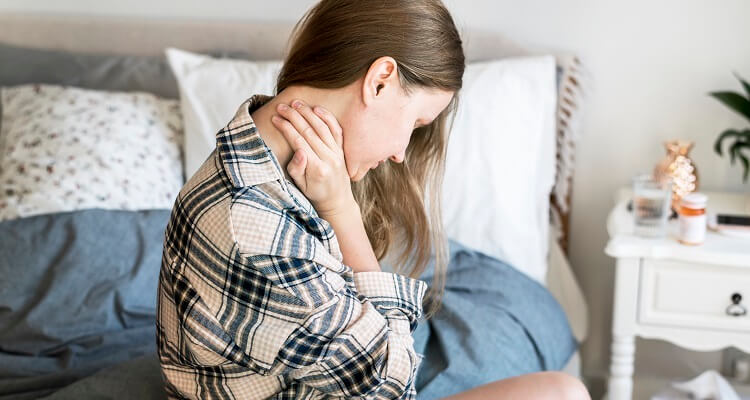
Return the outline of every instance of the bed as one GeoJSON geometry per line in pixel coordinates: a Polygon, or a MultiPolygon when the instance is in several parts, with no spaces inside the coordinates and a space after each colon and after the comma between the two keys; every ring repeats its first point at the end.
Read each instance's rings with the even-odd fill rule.
{"type": "MultiPolygon", "coordinates": [[[[184,99],[194,90],[178,67],[222,62],[280,60],[292,23],[174,20],[0,14],[0,87],[27,87],[3,92],[5,126],[0,127],[0,183],[7,183],[0,198],[0,213],[4,204],[7,214],[0,214],[0,271],[4,273],[0,286],[0,398],[79,398],[83,395],[126,398],[160,398],[156,388],[161,382],[154,350],[155,282],[149,280],[159,268],[163,230],[175,190],[190,174],[188,132],[205,109],[187,106],[184,99]],[[110,147],[112,154],[145,145],[109,130],[132,125],[134,120],[95,115],[107,129],[85,153],[78,148],[65,152],[51,137],[45,156],[39,140],[24,141],[23,135],[32,135],[36,122],[32,119],[44,98],[70,103],[64,109],[49,108],[48,116],[76,112],[75,102],[107,103],[106,112],[151,113],[142,139],[165,158],[143,170],[143,159],[156,158],[133,150],[116,159],[96,160],[116,177],[129,181],[115,163],[133,163],[155,189],[132,187],[123,195],[122,186],[100,181],[91,165],[57,179],[57,193],[42,185],[46,177],[30,177],[21,196],[12,189],[35,166],[12,164],[21,148],[40,146],[38,159],[57,163],[55,169],[45,166],[51,176],[80,158],[110,147]],[[64,188],[76,179],[88,182],[88,194],[75,201],[55,198],[86,192],[81,186],[64,188]],[[106,97],[77,88],[110,92],[106,97]],[[172,59],[165,57],[165,48],[173,48],[172,59]],[[123,93],[147,93],[127,97],[123,93]]],[[[549,145],[512,162],[549,165],[543,180],[523,183],[533,198],[544,200],[531,212],[543,228],[497,233],[524,243],[524,237],[533,237],[534,246],[513,245],[509,239],[494,243],[472,235],[476,227],[462,225],[466,215],[447,215],[452,257],[463,257],[462,265],[498,267],[498,279],[522,279],[529,282],[516,288],[521,298],[535,282],[557,301],[577,347],[587,337],[587,307],[566,255],[574,152],[582,115],[585,71],[577,57],[551,49],[526,49],[494,33],[471,31],[463,32],[468,63],[477,64],[476,82],[489,71],[500,71],[513,83],[511,72],[533,65],[553,68],[554,101],[548,102],[538,130],[549,134],[539,140],[549,145]]],[[[580,355],[576,347],[545,369],[558,369],[581,377],[580,355]]],[[[470,185],[460,172],[473,166],[454,156],[454,175],[446,177],[446,185],[470,185]]],[[[481,184],[452,192],[485,196],[481,184]]],[[[87,126],[83,116],[70,129],[87,126]]],[[[473,151],[467,143],[452,153],[473,151]]],[[[501,210],[485,219],[503,219],[501,210]]],[[[448,202],[466,201],[448,196],[448,202]]],[[[415,340],[423,350],[429,344],[415,340]]]]}

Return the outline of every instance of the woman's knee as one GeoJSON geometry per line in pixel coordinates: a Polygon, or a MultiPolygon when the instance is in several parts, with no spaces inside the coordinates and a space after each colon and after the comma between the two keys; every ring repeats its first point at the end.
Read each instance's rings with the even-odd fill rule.
{"type": "Polygon", "coordinates": [[[557,393],[555,398],[562,400],[590,400],[591,398],[586,387],[580,379],[566,373],[558,371],[547,371],[541,373],[546,375],[546,378],[557,393]]]}

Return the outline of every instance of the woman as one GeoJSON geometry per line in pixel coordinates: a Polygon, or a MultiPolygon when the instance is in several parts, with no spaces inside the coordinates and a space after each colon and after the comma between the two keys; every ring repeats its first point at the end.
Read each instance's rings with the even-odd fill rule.
{"type": "MultiPolygon", "coordinates": [[[[439,305],[445,272],[445,249],[440,222],[439,192],[448,133],[446,115],[455,108],[465,65],[461,41],[451,17],[439,0],[390,0],[371,2],[352,0],[324,0],[312,8],[295,27],[290,48],[277,82],[277,96],[254,95],[241,104],[232,120],[217,133],[217,147],[178,194],[167,229],[159,285],[157,333],[159,355],[168,395],[173,398],[384,398],[416,398],[415,378],[422,356],[414,351],[412,334],[420,317],[433,315],[439,305]],[[380,271],[379,261],[393,244],[401,247],[400,270],[412,267],[408,275],[380,271]],[[427,284],[418,279],[433,250],[436,256],[434,284],[427,296],[427,284]],[[426,208],[424,198],[434,199],[426,208]]],[[[581,382],[561,373],[545,372],[504,379],[455,395],[450,398],[589,399],[581,382]]]]}

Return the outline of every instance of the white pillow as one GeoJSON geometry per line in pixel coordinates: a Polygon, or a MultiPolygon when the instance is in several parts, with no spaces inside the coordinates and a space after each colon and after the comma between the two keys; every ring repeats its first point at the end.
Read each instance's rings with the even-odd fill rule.
{"type": "Polygon", "coordinates": [[[461,243],[507,262],[544,285],[548,265],[547,261],[549,226],[549,195],[554,182],[556,86],[556,69],[554,56],[530,56],[468,64],[465,71],[463,86],[455,121],[448,145],[443,192],[444,225],[447,235],[461,243]]]}
{"type": "MultiPolygon", "coordinates": [[[[547,268],[549,195],[554,179],[554,118],[557,93],[554,56],[534,56],[513,58],[467,65],[458,112],[449,144],[444,190],[444,219],[448,236],[466,245],[508,262],[521,271],[543,284],[547,268]]],[[[215,133],[228,122],[239,104],[253,94],[272,94],[281,62],[258,62],[214,58],[169,47],[166,52],[180,88],[182,109],[186,126],[186,178],[190,177],[215,146],[215,133]]]]}
{"type": "Polygon", "coordinates": [[[181,108],[185,124],[184,158],[185,180],[189,179],[197,170],[215,146],[215,135],[233,116],[238,106],[245,100],[255,94],[273,95],[276,81],[282,65],[281,61],[254,62],[230,59],[219,59],[174,48],[167,48],[165,52],[170,66],[176,77],[180,94],[181,108]]]}
{"type": "Polygon", "coordinates": [[[177,100],[165,99],[143,92],[112,92],[44,84],[28,84],[0,88],[2,107],[0,158],[0,221],[33,215],[93,208],[133,210],[146,209],[170,209],[183,182],[181,154],[182,138],[182,121],[177,100]]]}

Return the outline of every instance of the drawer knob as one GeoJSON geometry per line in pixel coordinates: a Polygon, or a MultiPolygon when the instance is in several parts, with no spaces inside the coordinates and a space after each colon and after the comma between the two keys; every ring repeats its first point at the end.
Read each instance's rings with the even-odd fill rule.
{"type": "Polygon", "coordinates": [[[733,316],[742,316],[747,314],[747,310],[744,306],[740,304],[742,297],[740,293],[733,293],[731,299],[733,304],[729,305],[726,310],[726,314],[733,316]]]}

